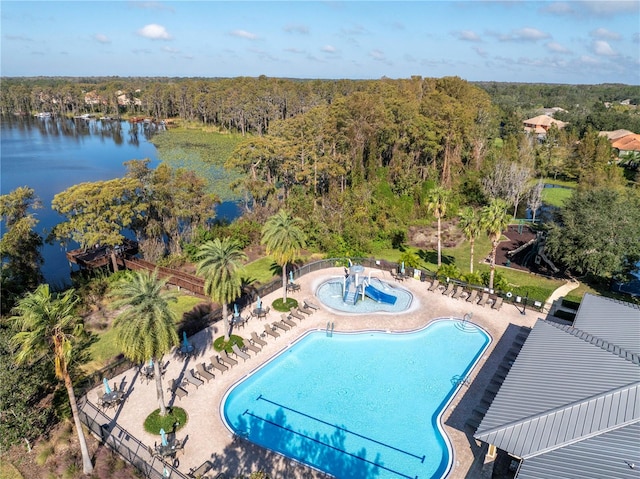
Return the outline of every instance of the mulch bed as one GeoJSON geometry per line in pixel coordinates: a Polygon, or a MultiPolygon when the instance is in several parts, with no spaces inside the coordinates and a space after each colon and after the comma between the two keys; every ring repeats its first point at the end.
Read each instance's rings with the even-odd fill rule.
{"type": "Polygon", "coordinates": [[[509,239],[499,243],[496,258],[496,264],[509,267],[514,269],[541,274],[549,276],[561,276],[561,273],[554,273],[542,260],[539,265],[535,263],[535,255],[532,254],[532,250],[535,246],[535,243],[516,254],[508,257],[507,253],[525,244],[536,237],[536,233],[528,226],[523,226],[520,233],[518,225],[510,225],[507,230],[502,234],[509,239]]]}

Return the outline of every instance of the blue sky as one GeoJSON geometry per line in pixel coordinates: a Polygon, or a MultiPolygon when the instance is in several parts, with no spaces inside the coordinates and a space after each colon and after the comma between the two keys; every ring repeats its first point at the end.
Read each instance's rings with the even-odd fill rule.
{"type": "Polygon", "coordinates": [[[459,76],[470,81],[502,81],[588,84],[614,82],[640,85],[640,1],[481,1],[328,1],[260,2],[187,1],[110,1],[34,2],[1,0],[1,76],[157,76],[204,77],[267,76],[274,77],[375,79],[385,76],[391,78],[459,76]]]}

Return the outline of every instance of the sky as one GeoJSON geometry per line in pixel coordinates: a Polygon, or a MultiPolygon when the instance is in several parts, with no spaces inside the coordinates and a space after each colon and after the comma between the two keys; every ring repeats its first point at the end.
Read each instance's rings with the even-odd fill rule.
{"type": "Polygon", "coordinates": [[[640,85],[640,0],[632,1],[436,1],[172,1],[46,1],[38,2],[1,0],[1,46],[0,75],[5,76],[109,76],[216,77],[259,76],[295,78],[362,79],[458,76],[469,81],[529,82],[581,84],[616,83],[640,85]]]}

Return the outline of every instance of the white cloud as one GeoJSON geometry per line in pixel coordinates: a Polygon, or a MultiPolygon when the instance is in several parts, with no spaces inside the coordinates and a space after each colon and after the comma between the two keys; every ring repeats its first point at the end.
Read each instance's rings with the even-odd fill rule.
{"type": "Polygon", "coordinates": [[[100,43],[106,44],[111,43],[111,41],[108,36],[107,36],[103,34],[96,34],[95,36],[94,34],[94,39],[100,43]]]}
{"type": "Polygon", "coordinates": [[[552,37],[548,34],[537,29],[528,27],[516,30],[513,30],[509,33],[505,34],[501,34],[491,31],[488,32],[489,35],[497,37],[499,41],[506,42],[535,42],[552,37]]]}
{"type": "Polygon", "coordinates": [[[306,53],[305,50],[303,50],[296,48],[292,47],[290,48],[286,48],[284,51],[291,53],[298,54],[302,54],[306,53]]]}
{"type": "Polygon", "coordinates": [[[591,34],[590,35],[596,38],[608,40],[618,40],[622,37],[616,32],[612,32],[604,28],[599,28],[589,33],[591,34]]]}
{"type": "Polygon", "coordinates": [[[326,53],[334,54],[337,53],[337,49],[334,46],[330,45],[326,45],[322,47],[322,51],[326,53]]]}
{"type": "Polygon", "coordinates": [[[384,63],[388,65],[392,64],[386,56],[384,52],[378,49],[374,49],[369,52],[370,57],[377,61],[384,63]]]}
{"type": "Polygon", "coordinates": [[[287,24],[283,29],[285,32],[290,33],[295,33],[302,34],[304,35],[309,34],[309,29],[308,27],[304,25],[294,24],[287,24]]]}
{"type": "Polygon", "coordinates": [[[591,66],[600,64],[600,61],[597,59],[587,55],[584,55],[580,57],[579,62],[591,66]]]}
{"type": "Polygon", "coordinates": [[[235,30],[230,33],[233,36],[250,40],[255,40],[259,37],[255,34],[244,30],[235,30]]]}
{"type": "Polygon", "coordinates": [[[590,17],[615,16],[615,15],[636,14],[640,11],[640,3],[636,1],[622,0],[623,1],[611,0],[578,0],[580,1],[562,2],[550,2],[543,7],[541,11],[555,15],[571,15],[579,18],[590,17]]]}
{"type": "Polygon", "coordinates": [[[164,26],[156,24],[149,24],[138,30],[138,34],[143,37],[148,38],[154,40],[169,40],[172,38],[169,34],[164,26]]]}
{"type": "Polygon", "coordinates": [[[603,40],[598,40],[593,42],[593,50],[596,55],[603,56],[615,56],[618,54],[610,47],[609,43],[603,40]]]}
{"type": "Polygon", "coordinates": [[[480,57],[485,58],[488,56],[488,53],[482,48],[478,46],[471,47],[480,57]]]}
{"type": "Polygon", "coordinates": [[[163,2],[155,1],[134,1],[129,3],[135,7],[142,9],[157,10],[164,10],[174,12],[174,10],[172,7],[168,6],[163,2]]]}
{"type": "Polygon", "coordinates": [[[163,46],[165,47],[162,47],[162,51],[173,54],[179,53],[180,51],[179,49],[167,46],[163,46]]]}
{"type": "Polygon", "coordinates": [[[537,41],[542,39],[549,38],[549,34],[543,32],[537,29],[528,27],[526,28],[520,29],[513,32],[512,35],[513,39],[517,41],[537,41]]]}
{"type": "Polygon", "coordinates": [[[549,42],[545,44],[545,45],[549,51],[553,52],[554,53],[570,53],[570,50],[562,45],[556,42],[549,42]]]}
{"type": "Polygon", "coordinates": [[[460,40],[472,42],[480,42],[482,41],[479,35],[473,31],[469,30],[465,30],[461,31],[453,32],[453,35],[460,40]]]}

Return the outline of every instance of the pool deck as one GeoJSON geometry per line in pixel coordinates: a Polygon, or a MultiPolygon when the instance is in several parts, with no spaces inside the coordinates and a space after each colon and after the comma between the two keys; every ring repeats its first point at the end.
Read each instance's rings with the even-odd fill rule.
{"type": "MultiPolygon", "coordinates": [[[[474,439],[466,422],[479,402],[494,373],[509,350],[521,326],[532,327],[538,318],[543,318],[546,314],[530,310],[524,316],[514,305],[504,304],[500,311],[445,296],[439,291],[427,291],[428,284],[411,278],[397,283],[388,272],[372,269],[372,275],[410,290],[415,297],[409,310],[399,313],[379,313],[351,314],[327,310],[314,295],[316,288],[328,278],[343,276],[343,268],[331,268],[310,273],[298,279],[299,291],[287,294],[300,301],[310,297],[320,308],[289,331],[280,331],[280,338],[264,337],[268,344],[256,355],[245,361],[237,357],[239,364],[221,374],[214,370],[215,378],[197,388],[191,384],[185,387],[189,394],[182,399],[174,398],[167,391],[169,380],[179,378],[199,363],[208,363],[215,352],[212,347],[213,340],[222,334],[221,326],[216,324],[189,338],[199,352],[195,357],[185,360],[171,353],[162,360],[169,365],[163,383],[166,404],[183,407],[190,417],[187,423],[177,434],[177,438],[186,439],[184,450],[178,454],[179,468],[185,474],[207,461],[213,465],[211,472],[224,472],[230,477],[262,470],[274,478],[323,478],[327,475],[260,447],[234,437],[221,420],[220,407],[224,395],[230,387],[309,330],[325,330],[328,322],[333,322],[337,331],[383,330],[406,331],[422,328],[434,319],[451,317],[460,318],[472,312],[472,322],[481,326],[492,336],[492,342],[468,377],[468,385],[462,385],[442,416],[442,422],[454,449],[453,466],[448,478],[452,479],[480,477],[485,451],[474,439]]],[[[131,434],[152,448],[159,438],[144,431],[142,422],[157,406],[155,382],[144,383],[135,370],[129,370],[114,378],[109,378],[110,384],[116,383],[126,394],[126,400],[115,409],[108,409],[105,413],[131,434]]],[[[243,328],[232,332],[248,339],[252,331],[261,334],[267,324],[280,319],[280,314],[272,308],[266,320],[251,319],[243,328]]],[[[88,399],[95,404],[104,387],[99,386],[88,393],[88,399]]],[[[261,299],[268,306],[283,293],[281,289],[261,299]]]]}

